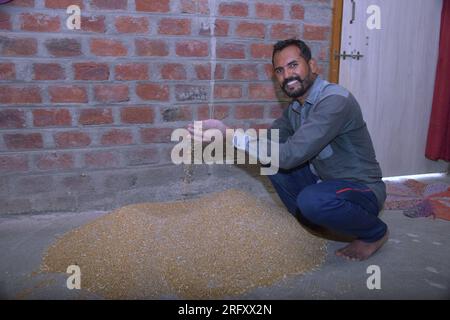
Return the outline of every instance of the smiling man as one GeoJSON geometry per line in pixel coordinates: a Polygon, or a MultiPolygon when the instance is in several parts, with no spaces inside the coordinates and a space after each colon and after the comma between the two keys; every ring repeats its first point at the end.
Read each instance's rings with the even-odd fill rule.
{"type": "MultiPolygon", "coordinates": [[[[302,40],[290,39],[275,43],[273,53],[273,69],[278,83],[287,96],[293,99],[280,118],[273,123],[272,129],[279,129],[279,172],[269,177],[283,203],[291,214],[336,233],[355,238],[350,244],[337,251],[337,255],[353,260],[365,260],[376,252],[388,239],[388,226],[377,217],[383,206],[386,196],[385,186],[382,180],[382,173],[376,158],[372,142],[358,103],[352,94],[342,87],[323,80],[318,74],[317,66],[309,48],[302,40]]],[[[227,127],[220,121],[211,119],[203,122],[204,128],[213,128],[221,130],[224,134],[227,127]]],[[[235,146],[241,150],[247,148],[241,141],[248,141],[249,137],[235,136],[235,146]]]]}

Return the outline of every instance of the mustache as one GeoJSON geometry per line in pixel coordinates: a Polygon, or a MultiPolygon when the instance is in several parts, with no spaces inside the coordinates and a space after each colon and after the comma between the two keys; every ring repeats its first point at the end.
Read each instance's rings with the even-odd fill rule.
{"type": "Polygon", "coordinates": [[[300,77],[296,76],[293,76],[295,77],[291,77],[284,80],[282,85],[283,89],[289,82],[296,80],[301,84],[303,84],[304,80],[303,81],[300,77]]]}

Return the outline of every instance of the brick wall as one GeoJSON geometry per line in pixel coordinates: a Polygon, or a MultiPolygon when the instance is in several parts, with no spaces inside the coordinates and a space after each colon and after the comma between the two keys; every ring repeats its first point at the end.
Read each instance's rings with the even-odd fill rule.
{"type": "Polygon", "coordinates": [[[279,115],[286,100],[272,80],[271,55],[273,43],[282,38],[298,37],[307,41],[319,62],[323,75],[327,78],[331,16],[331,0],[265,1],[173,0],[16,0],[0,8],[0,213],[15,213],[52,210],[75,210],[112,207],[118,204],[116,193],[167,183],[180,177],[180,170],[170,165],[170,135],[173,129],[186,126],[192,120],[218,117],[235,126],[260,128],[268,125],[279,115]],[[81,7],[81,30],[68,30],[66,8],[73,3],[81,7]]]}

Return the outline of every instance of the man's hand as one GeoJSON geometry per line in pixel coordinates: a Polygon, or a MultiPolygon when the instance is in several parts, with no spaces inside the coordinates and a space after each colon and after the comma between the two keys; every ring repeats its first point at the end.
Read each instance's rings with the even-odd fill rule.
{"type": "Polygon", "coordinates": [[[222,134],[224,136],[228,127],[222,121],[214,119],[209,119],[207,120],[201,121],[202,123],[202,132],[195,132],[194,129],[194,124],[189,124],[187,129],[193,137],[194,139],[198,141],[209,142],[211,141],[211,136],[204,132],[210,129],[215,129],[219,130],[222,134]],[[201,135],[203,136],[198,136],[201,135]]]}

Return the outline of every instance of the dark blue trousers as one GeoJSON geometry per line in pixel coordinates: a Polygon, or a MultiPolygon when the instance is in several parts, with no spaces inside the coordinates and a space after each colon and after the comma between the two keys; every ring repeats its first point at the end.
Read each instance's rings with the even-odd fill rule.
{"type": "Polygon", "coordinates": [[[328,180],[317,183],[318,177],[313,174],[307,164],[303,166],[292,170],[281,170],[276,174],[269,177],[278,194],[290,213],[295,216],[299,214],[310,222],[337,233],[354,237],[365,242],[373,242],[382,238],[387,230],[387,225],[378,218],[379,209],[375,195],[365,184],[342,180],[328,180]]]}

